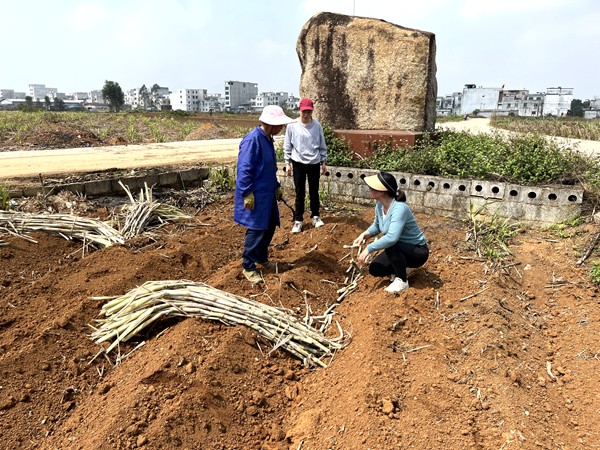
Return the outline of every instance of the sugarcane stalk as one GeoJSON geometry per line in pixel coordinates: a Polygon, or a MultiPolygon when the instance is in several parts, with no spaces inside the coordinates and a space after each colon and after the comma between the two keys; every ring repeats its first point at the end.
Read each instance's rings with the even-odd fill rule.
{"type": "Polygon", "coordinates": [[[322,331],[309,326],[295,317],[279,309],[210,287],[209,285],[182,280],[174,281],[168,280],[160,282],[148,282],[120,297],[108,297],[108,302],[102,307],[101,312],[106,318],[97,320],[101,325],[92,332],[92,339],[99,343],[114,339],[106,351],[111,351],[121,342],[126,341],[156,320],[167,315],[184,317],[197,316],[212,320],[216,320],[227,325],[246,325],[266,340],[273,343],[274,349],[281,348],[309,364],[325,365],[321,359],[344,347],[343,335],[337,339],[330,339],[324,336],[322,331]]]}

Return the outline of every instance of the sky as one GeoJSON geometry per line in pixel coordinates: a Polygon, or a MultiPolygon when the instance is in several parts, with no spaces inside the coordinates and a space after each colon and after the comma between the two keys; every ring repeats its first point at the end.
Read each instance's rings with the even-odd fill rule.
{"type": "Polygon", "coordinates": [[[298,97],[301,71],[295,45],[302,27],[317,12],[329,12],[380,19],[405,27],[435,33],[438,97],[462,90],[465,84],[543,92],[549,87],[574,88],[574,98],[589,99],[600,97],[600,4],[597,0],[226,0],[62,0],[3,1],[0,28],[0,88],[27,93],[29,84],[42,84],[68,94],[102,89],[106,80],[117,82],[123,90],[158,84],[174,91],[181,89],[207,89],[209,93],[224,93],[224,80],[258,83],[259,92],[288,92],[298,97]]]}

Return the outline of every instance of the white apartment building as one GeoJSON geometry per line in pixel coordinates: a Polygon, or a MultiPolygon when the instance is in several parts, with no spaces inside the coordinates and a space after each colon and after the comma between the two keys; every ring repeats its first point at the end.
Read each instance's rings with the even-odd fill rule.
{"type": "Polygon", "coordinates": [[[97,104],[102,104],[106,103],[102,94],[102,90],[93,90],[88,93],[88,102],[94,103],[97,104]]]}
{"type": "Polygon", "coordinates": [[[137,108],[139,105],[139,88],[134,88],[128,90],[124,92],[124,100],[125,104],[130,106],[133,108],[137,108]]]}
{"type": "Polygon", "coordinates": [[[436,107],[437,115],[443,117],[453,114],[459,114],[461,110],[462,102],[462,92],[454,92],[453,94],[442,97],[436,97],[436,107]]]}
{"type": "Polygon", "coordinates": [[[24,92],[16,92],[12,89],[0,89],[0,98],[7,99],[25,99],[26,95],[24,92]]]}
{"type": "Polygon", "coordinates": [[[87,92],[76,92],[69,94],[67,97],[74,100],[80,100],[87,101],[89,98],[89,93],[87,92]]]}
{"type": "Polygon", "coordinates": [[[251,108],[252,99],[258,97],[258,84],[256,83],[233,81],[227,80],[229,81],[225,81],[225,90],[224,94],[225,98],[225,110],[234,111],[246,110],[251,108]]]}
{"type": "Polygon", "coordinates": [[[286,108],[293,111],[298,111],[299,107],[299,104],[301,99],[292,95],[290,95],[287,100],[285,105],[285,109],[286,108]]]}
{"type": "Polygon", "coordinates": [[[502,89],[500,93],[500,98],[496,114],[501,115],[512,115],[524,117],[528,117],[533,116],[537,117],[543,115],[544,93],[540,93],[530,94],[528,90],[506,90],[502,89]]]}
{"type": "Polygon", "coordinates": [[[274,105],[281,106],[282,108],[286,107],[289,96],[288,92],[266,92],[259,94],[256,98],[251,99],[250,105],[253,111],[261,111],[266,106],[270,105],[274,105]]]}
{"type": "Polygon", "coordinates": [[[33,101],[44,101],[47,95],[52,102],[58,96],[57,88],[49,88],[42,84],[29,84],[28,87],[29,91],[28,95],[32,97],[33,101]]]}
{"type": "Polygon", "coordinates": [[[458,103],[456,93],[452,96],[440,97],[436,98],[436,109],[439,116],[451,114],[473,114],[476,110],[479,116],[488,117],[492,115],[512,115],[524,117],[538,117],[549,115],[560,117],[566,115],[570,108],[573,97],[573,88],[547,88],[546,92],[530,93],[527,89],[513,90],[501,88],[491,88],[477,87],[472,84],[467,84],[463,90],[462,96],[458,95],[458,103]]]}
{"type": "Polygon", "coordinates": [[[547,88],[546,91],[543,107],[543,115],[565,116],[570,109],[573,98],[573,88],[564,88],[559,87],[555,88],[547,88]]]}
{"type": "Polygon", "coordinates": [[[125,104],[129,105],[133,108],[152,109],[160,109],[162,105],[169,103],[169,94],[172,94],[167,87],[159,87],[155,89],[146,87],[146,91],[148,96],[146,102],[142,97],[141,92],[141,88],[134,88],[129,90],[124,93],[125,97],[125,104]]]}
{"type": "Polygon", "coordinates": [[[484,116],[489,116],[498,109],[501,88],[491,88],[477,87],[473,84],[468,84],[464,86],[462,98],[461,114],[471,114],[475,111],[484,116]]]}
{"type": "Polygon", "coordinates": [[[205,112],[220,112],[225,110],[225,104],[223,96],[219,93],[208,93],[205,100],[208,104],[208,111],[202,111],[205,112]]]}
{"type": "Polygon", "coordinates": [[[170,94],[169,97],[170,103],[173,110],[194,111],[204,111],[208,112],[209,108],[206,101],[207,91],[206,89],[179,89],[179,90],[170,94]]]}

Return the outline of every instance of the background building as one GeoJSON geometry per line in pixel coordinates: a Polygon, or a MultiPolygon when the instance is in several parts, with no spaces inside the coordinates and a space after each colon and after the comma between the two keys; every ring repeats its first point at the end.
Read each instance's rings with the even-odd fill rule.
{"type": "Polygon", "coordinates": [[[573,98],[573,88],[564,88],[558,87],[556,88],[547,88],[543,108],[543,115],[562,116],[567,115],[567,113],[570,109],[573,98]]]}
{"type": "Polygon", "coordinates": [[[231,81],[225,81],[225,90],[224,94],[225,98],[225,110],[230,111],[247,111],[251,109],[252,100],[258,96],[258,84],[249,82],[231,81]]]}
{"type": "Polygon", "coordinates": [[[549,115],[561,117],[568,114],[573,98],[573,88],[547,88],[546,92],[530,93],[527,89],[515,90],[500,88],[492,88],[478,87],[473,84],[467,84],[464,88],[462,94],[457,92],[445,97],[437,97],[436,102],[437,116],[446,116],[451,114],[462,115],[476,114],[485,117],[493,115],[511,115],[525,117],[537,117],[549,115]]]}
{"type": "Polygon", "coordinates": [[[261,111],[265,106],[272,105],[276,105],[285,108],[289,96],[287,92],[265,92],[260,94],[256,97],[251,100],[251,108],[255,111],[261,111]]]}
{"type": "Polygon", "coordinates": [[[57,88],[51,88],[47,87],[43,84],[28,84],[28,96],[32,97],[33,101],[44,101],[47,95],[52,102],[55,98],[59,98],[57,88]]]}
{"type": "Polygon", "coordinates": [[[198,112],[203,110],[203,106],[207,93],[207,89],[180,89],[169,95],[170,102],[172,110],[194,111],[198,112]]]}

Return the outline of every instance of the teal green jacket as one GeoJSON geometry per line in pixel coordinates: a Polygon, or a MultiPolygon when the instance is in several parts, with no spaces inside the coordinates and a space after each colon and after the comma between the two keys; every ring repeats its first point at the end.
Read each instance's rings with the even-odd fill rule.
{"type": "Polygon", "coordinates": [[[382,233],[382,237],[371,243],[366,247],[369,253],[390,247],[399,241],[405,243],[415,245],[426,245],[427,243],[425,236],[417,224],[415,217],[407,204],[403,202],[394,201],[390,207],[384,220],[383,217],[383,206],[379,201],[375,208],[375,218],[373,223],[367,230],[372,238],[382,233]]]}

